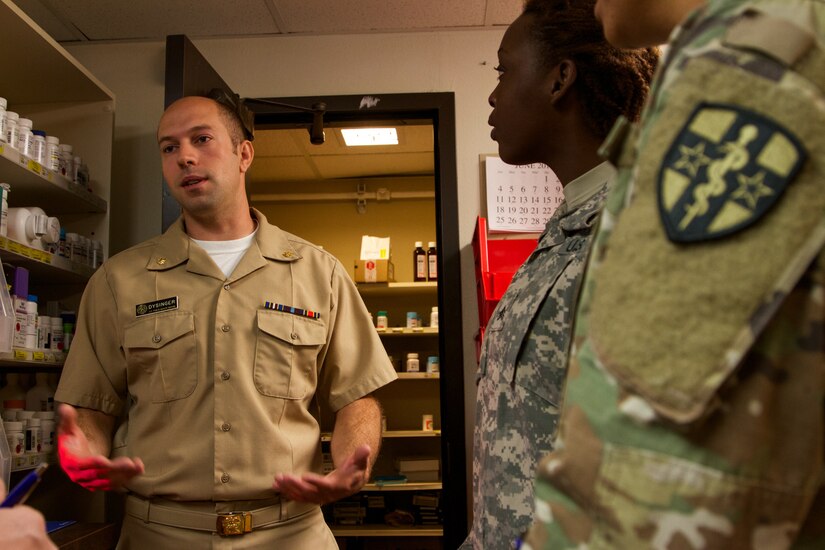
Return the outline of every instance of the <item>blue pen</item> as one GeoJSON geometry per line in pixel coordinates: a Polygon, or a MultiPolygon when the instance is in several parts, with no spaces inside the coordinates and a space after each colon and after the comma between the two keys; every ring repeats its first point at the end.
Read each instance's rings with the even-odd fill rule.
{"type": "Polygon", "coordinates": [[[12,507],[19,504],[23,504],[39,482],[48,466],[46,463],[41,463],[35,469],[25,476],[23,480],[14,487],[8,494],[4,501],[0,504],[0,508],[12,507]]]}

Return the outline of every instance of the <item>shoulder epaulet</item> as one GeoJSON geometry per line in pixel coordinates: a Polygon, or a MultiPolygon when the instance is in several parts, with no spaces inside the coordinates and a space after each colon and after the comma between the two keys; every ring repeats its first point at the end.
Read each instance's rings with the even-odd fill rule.
{"type": "Polygon", "coordinates": [[[748,10],[730,25],[723,41],[725,45],[757,51],[777,60],[787,66],[791,67],[815,45],[816,38],[814,32],[786,19],[754,10],[748,10]]]}

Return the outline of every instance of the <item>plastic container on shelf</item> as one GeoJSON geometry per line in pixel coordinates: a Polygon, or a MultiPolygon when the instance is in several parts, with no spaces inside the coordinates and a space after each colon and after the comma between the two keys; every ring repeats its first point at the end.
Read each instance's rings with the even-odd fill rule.
{"type": "Polygon", "coordinates": [[[418,353],[408,353],[406,357],[407,357],[406,362],[406,372],[420,372],[420,368],[419,357],[418,353]]]}
{"type": "Polygon", "coordinates": [[[434,306],[431,308],[430,319],[430,327],[437,328],[439,325],[439,323],[438,306],[434,306]]]}
{"type": "Polygon", "coordinates": [[[27,321],[27,329],[25,339],[25,349],[36,349],[38,342],[37,328],[38,306],[38,299],[36,295],[28,295],[25,306],[27,321]]]}
{"type": "Polygon", "coordinates": [[[46,146],[46,132],[42,130],[32,130],[32,143],[31,158],[38,163],[45,166],[47,149],[46,146]]]}
{"type": "Polygon", "coordinates": [[[54,391],[48,386],[48,373],[38,372],[35,374],[36,384],[26,392],[26,409],[34,411],[53,411],[54,407],[54,391]]]}
{"type": "Polygon", "coordinates": [[[41,419],[41,446],[43,452],[49,452],[54,448],[55,440],[55,434],[56,422],[52,419],[41,419]]]}
{"type": "Polygon", "coordinates": [[[99,267],[103,262],[103,248],[102,243],[98,240],[92,239],[91,242],[92,244],[90,252],[90,267],[95,268],[99,267]]]}
{"type": "Polygon", "coordinates": [[[388,329],[388,320],[387,311],[382,310],[378,312],[376,318],[376,329],[388,329]]]}
{"type": "Polygon", "coordinates": [[[0,262],[0,352],[11,352],[14,335],[15,325],[15,313],[12,300],[10,295],[2,266],[2,262],[0,262]]]}
{"type": "Polygon", "coordinates": [[[51,317],[44,315],[38,315],[37,322],[38,349],[50,349],[51,335],[51,317]]]}
{"type": "Polygon", "coordinates": [[[0,399],[3,409],[24,409],[26,393],[20,385],[18,373],[6,373],[6,385],[0,389],[0,399]]]}
{"type": "Polygon", "coordinates": [[[408,311],[406,314],[406,328],[415,328],[420,326],[420,321],[417,312],[413,311],[408,311]]]}
{"type": "Polygon", "coordinates": [[[2,205],[0,211],[0,235],[7,236],[8,232],[8,196],[11,188],[8,183],[0,183],[0,193],[2,193],[2,197],[0,197],[0,204],[2,205]]]}
{"type": "Polygon", "coordinates": [[[44,166],[50,170],[57,172],[59,169],[59,138],[55,136],[47,135],[45,139],[46,145],[45,159],[44,166]]]}
{"type": "Polygon", "coordinates": [[[0,142],[6,142],[6,133],[5,129],[6,125],[5,119],[7,104],[6,98],[0,97],[0,142]]]}
{"type": "MultiPolygon", "coordinates": [[[[74,156],[72,163],[71,175],[70,179],[76,183],[80,183],[80,178],[81,168],[83,164],[82,158],[79,156],[74,156]]],[[[84,186],[85,188],[85,181],[84,186]]]]}
{"type": "Polygon", "coordinates": [[[31,119],[25,118],[18,118],[18,128],[17,149],[24,157],[32,158],[33,150],[33,136],[32,129],[33,123],[31,119]]]}
{"type": "Polygon", "coordinates": [[[25,430],[25,452],[31,454],[39,453],[41,450],[40,435],[41,437],[41,419],[32,417],[28,419],[28,421],[25,430]]]}
{"type": "Polygon", "coordinates": [[[59,168],[58,170],[60,174],[70,180],[73,166],[73,160],[74,158],[72,145],[63,143],[59,144],[59,168]]]}
{"type": "Polygon", "coordinates": [[[16,207],[8,208],[8,237],[25,245],[42,250],[47,250],[49,244],[59,243],[60,235],[60,223],[58,219],[47,215],[40,207],[34,206],[30,207],[16,207]]]}
{"type": "Polygon", "coordinates": [[[64,342],[63,321],[60,316],[51,316],[50,318],[52,323],[51,334],[51,349],[55,351],[64,351],[64,342]]]}
{"type": "Polygon", "coordinates": [[[15,420],[13,421],[4,421],[3,425],[5,429],[5,436],[11,456],[21,456],[24,454],[25,442],[23,430],[23,423],[15,420]]]}
{"type": "Polygon", "coordinates": [[[74,334],[76,322],[76,311],[65,311],[61,313],[61,318],[63,322],[63,349],[67,352],[69,351],[74,334]]]}
{"type": "Polygon", "coordinates": [[[10,147],[17,149],[18,137],[18,126],[19,114],[12,111],[6,111],[5,118],[5,140],[10,147]]]}

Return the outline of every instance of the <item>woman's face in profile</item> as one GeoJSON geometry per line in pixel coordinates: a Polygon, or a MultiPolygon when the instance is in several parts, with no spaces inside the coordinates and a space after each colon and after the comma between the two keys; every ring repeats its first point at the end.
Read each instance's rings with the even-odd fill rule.
{"type": "Polygon", "coordinates": [[[487,122],[492,126],[491,138],[498,143],[500,157],[508,164],[526,164],[536,162],[546,162],[542,154],[542,148],[547,146],[547,141],[553,139],[551,117],[552,111],[548,93],[549,71],[540,63],[538,47],[531,35],[532,16],[522,15],[513,22],[505,33],[498,52],[498,83],[488,99],[493,109],[487,122]]]}

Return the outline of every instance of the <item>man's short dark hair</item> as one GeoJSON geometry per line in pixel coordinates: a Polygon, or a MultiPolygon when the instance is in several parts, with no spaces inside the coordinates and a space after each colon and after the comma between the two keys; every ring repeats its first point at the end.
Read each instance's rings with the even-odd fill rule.
{"type": "Polygon", "coordinates": [[[221,116],[229,133],[233,147],[237,148],[244,139],[251,141],[254,139],[254,116],[244,104],[237,94],[229,94],[224,89],[215,88],[209,92],[206,97],[216,102],[221,116]]]}

